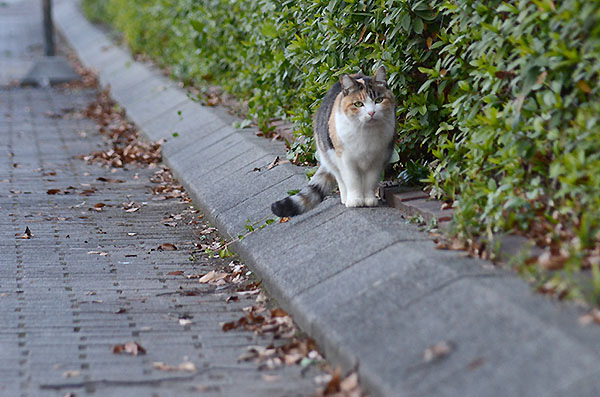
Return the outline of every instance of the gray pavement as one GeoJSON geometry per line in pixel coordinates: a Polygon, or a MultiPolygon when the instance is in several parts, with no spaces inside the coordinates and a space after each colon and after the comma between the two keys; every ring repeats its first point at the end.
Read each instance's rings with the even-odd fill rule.
{"type": "MultiPolygon", "coordinates": [[[[216,268],[227,267],[232,258],[218,259],[207,255],[194,244],[202,238],[219,238],[213,233],[205,232],[207,225],[190,203],[177,198],[162,200],[151,192],[157,185],[149,180],[161,169],[132,166],[114,169],[84,162],[78,157],[107,148],[106,137],[99,134],[96,123],[82,116],[83,111],[96,96],[95,89],[28,88],[4,87],[0,86],[0,211],[0,397],[96,395],[101,396],[311,396],[317,389],[313,379],[317,373],[315,368],[304,371],[297,365],[259,372],[255,363],[237,361],[249,344],[266,347],[272,343],[272,337],[260,337],[249,331],[222,332],[221,325],[244,316],[242,308],[253,304],[257,295],[245,295],[234,292],[240,285],[233,283],[218,286],[202,284],[181,274],[204,274],[216,268]],[[114,354],[113,347],[134,341],[147,350],[145,355],[114,354]],[[154,366],[157,361],[173,366],[188,362],[196,366],[194,371],[165,371],[154,366]],[[176,251],[156,249],[165,242],[176,245],[176,251]],[[238,302],[227,298],[233,295],[239,296],[238,302]]],[[[0,36],[6,37],[6,30],[14,31],[12,10],[23,22],[29,19],[39,22],[31,0],[11,2],[0,11],[0,36]]],[[[13,42],[0,41],[0,48],[18,48],[13,42]]],[[[19,75],[6,73],[7,81],[19,75]]]]}
{"type": "Polygon", "coordinates": [[[0,85],[14,84],[27,74],[30,68],[34,66],[35,60],[43,55],[43,37],[41,19],[41,2],[37,1],[5,0],[0,2],[0,16],[2,23],[0,30],[0,85]]]}
{"type": "MultiPolygon", "coordinates": [[[[329,360],[348,369],[357,367],[362,382],[372,395],[403,396],[600,396],[600,327],[579,325],[578,317],[585,311],[573,304],[554,301],[536,293],[514,273],[481,261],[464,257],[461,253],[435,250],[433,243],[413,225],[408,225],[393,208],[345,209],[334,196],[312,211],[282,224],[273,224],[243,239],[234,248],[262,279],[272,295],[293,315],[302,328],[318,341],[329,360]]],[[[284,157],[284,146],[256,137],[253,129],[237,130],[231,126],[235,120],[222,109],[207,108],[188,100],[186,93],[152,67],[133,61],[127,51],[115,45],[81,16],[73,0],[61,0],[57,8],[57,23],[85,63],[98,70],[102,85],[110,85],[114,96],[150,139],[168,139],[164,146],[165,159],[197,203],[224,234],[234,237],[243,232],[246,223],[270,218],[270,203],[306,183],[303,169],[288,164],[267,168],[276,156],[284,157]]]]}

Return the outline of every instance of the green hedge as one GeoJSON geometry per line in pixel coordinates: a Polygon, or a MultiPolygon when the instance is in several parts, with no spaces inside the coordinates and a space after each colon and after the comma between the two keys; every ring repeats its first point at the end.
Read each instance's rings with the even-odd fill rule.
{"type": "Polygon", "coordinates": [[[600,233],[600,142],[598,73],[600,69],[600,1],[564,0],[558,5],[550,0],[504,2],[498,1],[475,2],[467,1],[446,2],[440,9],[446,27],[440,32],[439,65],[431,70],[423,70],[431,76],[429,82],[444,99],[442,133],[446,142],[431,148],[438,160],[429,180],[439,195],[457,200],[457,223],[462,236],[484,233],[490,237],[501,230],[521,230],[533,235],[541,242],[549,243],[555,254],[561,249],[572,252],[572,265],[579,266],[584,254],[598,253],[600,233]]]}
{"type": "Polygon", "coordinates": [[[175,77],[196,83],[210,80],[247,102],[251,117],[257,120],[261,128],[266,129],[273,117],[294,121],[298,135],[305,136],[293,149],[293,157],[300,161],[313,159],[311,118],[325,92],[341,73],[360,72],[370,73],[381,64],[386,65],[392,87],[399,99],[399,139],[398,153],[403,161],[423,162],[432,157],[428,149],[439,123],[437,95],[432,91],[416,92],[428,76],[418,71],[417,66],[434,66],[436,54],[427,47],[438,29],[439,17],[425,1],[399,2],[357,2],[337,0],[331,1],[239,1],[211,0],[199,2],[190,0],[83,0],[89,16],[111,24],[123,33],[133,51],[146,53],[171,69],[175,77]]]}
{"type": "Polygon", "coordinates": [[[290,156],[301,162],[312,158],[311,117],[328,87],[344,72],[370,71],[382,64],[389,70],[390,84],[398,99],[398,169],[415,176],[425,163],[429,168],[428,186],[434,196],[453,202],[456,209],[456,233],[467,240],[477,235],[489,240],[503,230],[520,230],[551,246],[554,254],[570,251],[572,269],[589,263],[589,256],[600,255],[600,145],[598,83],[600,64],[600,1],[573,0],[485,1],[344,0],[321,1],[223,0],[83,0],[88,14],[108,22],[123,32],[133,50],[150,55],[180,79],[201,85],[208,80],[237,95],[248,104],[249,114],[265,129],[274,117],[293,121],[301,138],[290,150],[290,156]]]}

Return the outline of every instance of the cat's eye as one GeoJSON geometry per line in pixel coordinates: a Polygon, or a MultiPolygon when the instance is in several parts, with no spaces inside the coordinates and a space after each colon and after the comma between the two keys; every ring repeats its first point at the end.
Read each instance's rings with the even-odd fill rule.
{"type": "Polygon", "coordinates": [[[357,101],[356,103],[355,101],[353,105],[356,107],[360,107],[364,106],[363,102],[357,101]]]}
{"type": "Polygon", "coordinates": [[[377,104],[379,104],[379,103],[383,102],[384,98],[385,97],[379,97],[377,98],[376,98],[374,102],[377,104]]]}

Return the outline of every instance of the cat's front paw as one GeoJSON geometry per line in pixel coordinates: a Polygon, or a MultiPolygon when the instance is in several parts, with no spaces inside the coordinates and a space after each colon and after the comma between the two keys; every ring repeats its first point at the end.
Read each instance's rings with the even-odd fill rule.
{"type": "Polygon", "coordinates": [[[364,201],[364,205],[368,207],[374,207],[378,205],[378,199],[375,197],[366,197],[364,201]]]}
{"type": "Polygon", "coordinates": [[[364,205],[364,201],[360,198],[347,198],[345,205],[349,208],[360,207],[364,205]]]}

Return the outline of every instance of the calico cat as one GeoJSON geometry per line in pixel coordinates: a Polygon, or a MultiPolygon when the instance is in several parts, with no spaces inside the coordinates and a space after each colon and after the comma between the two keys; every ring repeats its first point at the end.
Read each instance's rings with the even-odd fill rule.
{"type": "Polygon", "coordinates": [[[274,214],[281,217],[289,217],[301,214],[315,207],[338,184],[341,196],[341,201],[346,207],[375,206],[379,203],[375,194],[382,171],[390,159],[393,149],[396,125],[395,116],[395,99],[388,87],[385,68],[381,66],[372,78],[362,75],[341,75],[340,81],[334,84],[327,93],[314,118],[314,133],[320,164],[319,168],[306,187],[297,194],[278,201],[272,204],[271,209],[274,214]]]}

